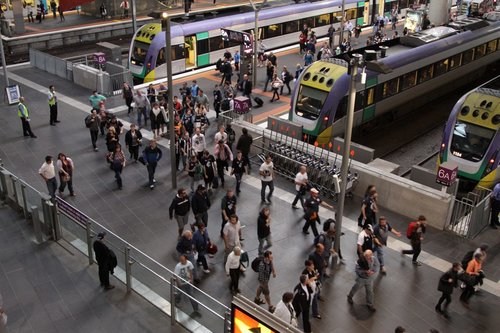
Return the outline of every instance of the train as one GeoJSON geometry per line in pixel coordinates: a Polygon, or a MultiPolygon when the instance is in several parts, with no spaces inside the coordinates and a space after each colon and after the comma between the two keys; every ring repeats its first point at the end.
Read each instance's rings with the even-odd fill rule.
{"type": "MultiPolygon", "coordinates": [[[[221,29],[227,29],[241,31],[253,34],[255,19],[254,11],[224,16],[220,15],[213,18],[171,25],[171,38],[172,72],[176,74],[214,64],[222,57],[225,49],[238,46],[238,44],[223,41],[221,34],[221,29]]],[[[318,37],[326,36],[330,25],[339,28],[342,15],[341,10],[342,0],[325,0],[327,1],[297,4],[262,9],[259,14],[259,32],[258,39],[263,41],[268,50],[298,43],[299,34],[304,24],[312,27],[318,37]]],[[[130,47],[128,65],[135,81],[147,82],[166,77],[165,52],[165,36],[160,23],[150,23],[143,26],[134,34],[130,47]]],[[[376,15],[390,15],[391,8],[399,3],[399,8],[403,16],[407,8],[409,1],[377,0],[373,1],[345,0],[345,17],[353,23],[365,26],[372,23],[372,18],[376,15]]]]}
{"type": "Polygon", "coordinates": [[[445,162],[451,162],[458,166],[459,191],[465,193],[471,191],[478,186],[491,189],[500,179],[500,76],[497,77],[481,85],[462,96],[454,106],[446,123],[437,162],[438,166],[445,162]]]}
{"type": "MultiPolygon", "coordinates": [[[[366,63],[359,68],[359,74],[365,72],[366,80],[362,83],[357,75],[354,120],[353,129],[361,134],[374,129],[376,125],[397,118],[462,85],[476,78],[480,78],[487,68],[499,63],[500,55],[500,21],[491,21],[475,18],[464,18],[446,26],[436,27],[355,51],[365,54],[366,63]]],[[[292,93],[288,119],[302,127],[303,137],[307,137],[310,142],[317,142],[321,145],[331,143],[334,137],[343,135],[345,128],[350,77],[348,70],[349,65],[345,54],[323,61],[317,61],[302,71],[292,93]]],[[[353,55],[347,52],[347,58],[353,55]]]]}

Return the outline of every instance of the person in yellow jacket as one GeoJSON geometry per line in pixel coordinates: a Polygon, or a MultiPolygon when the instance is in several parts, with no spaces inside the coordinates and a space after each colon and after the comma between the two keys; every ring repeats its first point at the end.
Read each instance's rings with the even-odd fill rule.
{"type": "Polygon", "coordinates": [[[19,99],[18,110],[18,115],[21,120],[22,124],[23,131],[24,137],[29,136],[33,138],[36,138],[35,134],[31,131],[29,113],[27,107],[26,108],[24,97],[20,97],[19,99]]]}
{"type": "Polygon", "coordinates": [[[50,125],[55,126],[57,122],[58,123],[60,122],[57,118],[58,113],[57,104],[57,98],[55,90],[55,86],[51,85],[49,87],[48,97],[48,101],[50,112],[50,125]]]}

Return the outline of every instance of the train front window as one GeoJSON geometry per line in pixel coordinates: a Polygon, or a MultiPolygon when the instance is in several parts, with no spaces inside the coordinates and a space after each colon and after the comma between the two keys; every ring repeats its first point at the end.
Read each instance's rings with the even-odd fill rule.
{"type": "Polygon", "coordinates": [[[452,155],[471,161],[476,162],[480,161],[483,157],[487,150],[496,131],[469,123],[457,121],[454,128],[450,150],[452,155]]]}
{"type": "Polygon", "coordinates": [[[132,62],[136,65],[142,65],[144,62],[150,45],[142,42],[135,41],[133,49],[132,60],[132,62]]]}
{"type": "Polygon", "coordinates": [[[307,119],[316,120],[320,115],[321,110],[328,94],[328,92],[323,91],[312,88],[307,86],[301,85],[300,87],[298,96],[296,104],[296,114],[307,119]]]}

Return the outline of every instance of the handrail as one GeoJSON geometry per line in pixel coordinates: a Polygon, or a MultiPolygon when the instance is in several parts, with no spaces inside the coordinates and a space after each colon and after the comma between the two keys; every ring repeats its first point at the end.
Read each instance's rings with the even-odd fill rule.
{"type": "MultiPolygon", "coordinates": [[[[197,299],[187,293],[178,286],[173,285],[175,286],[174,287],[179,293],[179,291],[190,299],[197,302],[200,305],[209,311],[216,316],[223,320],[225,319],[224,317],[217,313],[213,310],[197,300],[197,299]]],[[[185,281],[185,280],[180,277],[177,275],[175,275],[175,277],[185,281]]],[[[191,286],[193,286],[192,283],[191,286]]],[[[227,308],[228,310],[230,309],[228,308],[227,308]]]]}

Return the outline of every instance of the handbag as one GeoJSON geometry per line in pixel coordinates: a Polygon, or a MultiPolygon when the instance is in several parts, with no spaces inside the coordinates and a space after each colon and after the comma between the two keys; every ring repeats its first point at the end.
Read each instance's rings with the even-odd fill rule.
{"type": "Polygon", "coordinates": [[[61,176],[62,180],[62,181],[67,182],[69,182],[71,178],[71,176],[69,174],[65,174],[61,176]]]}

